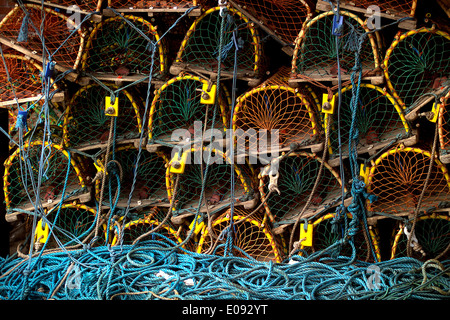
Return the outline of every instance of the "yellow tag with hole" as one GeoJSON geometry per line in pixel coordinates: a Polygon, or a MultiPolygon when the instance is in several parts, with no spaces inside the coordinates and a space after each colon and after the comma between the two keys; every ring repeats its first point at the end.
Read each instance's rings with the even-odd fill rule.
{"type": "Polygon", "coordinates": [[[334,95],[331,101],[328,101],[328,94],[324,94],[323,93],[321,110],[323,113],[332,114],[334,113],[335,101],[335,97],[334,95]]]}
{"type": "Polygon", "coordinates": [[[111,104],[111,98],[110,96],[106,96],[105,99],[105,115],[108,116],[112,116],[117,117],[119,112],[119,103],[118,105],[119,100],[117,96],[115,99],[114,104],[111,104]],[[114,110],[114,112],[110,112],[110,110],[114,110]]]}
{"type": "Polygon", "coordinates": [[[170,168],[169,170],[171,173],[175,173],[180,174],[184,173],[185,168],[189,150],[182,152],[182,154],[180,158],[179,152],[176,152],[174,156],[171,160],[169,164],[170,168]]]}
{"type": "Polygon", "coordinates": [[[434,102],[432,107],[433,117],[430,119],[428,120],[431,122],[436,123],[439,116],[440,104],[436,104],[436,102],[434,102]]]}
{"type": "Polygon", "coordinates": [[[35,231],[35,242],[39,241],[41,243],[45,243],[47,240],[49,236],[49,226],[46,222],[45,227],[42,226],[43,222],[42,219],[40,219],[37,224],[35,231]]]}
{"type": "Polygon", "coordinates": [[[307,227],[305,231],[304,225],[303,222],[300,226],[300,240],[304,239],[305,240],[301,241],[301,245],[310,247],[312,246],[313,232],[313,223],[312,225],[311,223],[307,224],[307,227]]]}
{"type": "Polygon", "coordinates": [[[216,85],[211,85],[210,91],[209,89],[208,91],[209,85],[210,84],[206,83],[202,85],[202,90],[200,103],[203,104],[213,104],[215,103],[216,91],[216,85]]]}
{"type": "Polygon", "coordinates": [[[366,168],[363,163],[362,165],[361,163],[360,168],[360,176],[365,180],[363,180],[366,185],[367,185],[369,176],[369,172],[370,170],[368,166],[366,168]]]}

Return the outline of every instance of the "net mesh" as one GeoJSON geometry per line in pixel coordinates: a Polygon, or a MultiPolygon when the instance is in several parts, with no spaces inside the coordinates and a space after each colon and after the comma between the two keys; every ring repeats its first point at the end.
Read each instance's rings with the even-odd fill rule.
{"type": "MultiPolygon", "coordinates": [[[[168,142],[178,142],[177,138],[185,139],[187,138],[191,139],[198,128],[194,127],[196,121],[200,121],[201,125],[211,129],[213,119],[215,122],[215,128],[223,131],[227,126],[227,115],[230,103],[229,95],[224,86],[222,86],[218,96],[217,117],[213,118],[213,105],[205,104],[201,101],[204,86],[208,87],[210,83],[202,78],[188,74],[184,74],[173,78],[164,84],[156,93],[151,106],[148,125],[149,139],[168,142]],[[189,131],[186,136],[178,137],[171,137],[176,129],[184,129],[189,131]]],[[[216,95],[211,88],[210,95],[216,95]]]]}
{"type": "MultiPolygon", "coordinates": [[[[79,89],[68,103],[65,111],[63,129],[65,145],[76,148],[85,147],[91,145],[105,144],[108,140],[110,127],[110,117],[105,114],[105,102],[106,98],[111,96],[110,92],[98,84],[93,84],[79,89]]],[[[123,89],[115,96],[119,101],[119,116],[114,119],[115,135],[116,141],[138,138],[141,127],[141,110],[140,101],[135,98],[129,90],[123,89]]],[[[111,90],[117,90],[117,87],[113,85],[106,85],[111,90]]]]}
{"type": "Polygon", "coordinates": [[[262,49],[258,33],[256,29],[249,20],[238,11],[232,8],[228,8],[225,12],[226,20],[223,33],[221,33],[221,25],[220,8],[216,7],[208,10],[202,16],[198,17],[189,29],[182,43],[176,59],[177,63],[189,64],[189,69],[195,69],[200,72],[204,71],[213,73],[218,72],[218,56],[221,55],[221,71],[225,73],[232,73],[236,66],[238,76],[259,77],[261,70],[262,49]],[[234,52],[235,44],[233,38],[233,31],[237,31],[236,38],[236,43],[239,49],[237,55],[237,61],[235,67],[234,58],[234,52]],[[222,52],[219,52],[221,36],[223,39],[223,43],[222,52]]]}
{"type": "MultiPolygon", "coordinates": [[[[208,206],[210,213],[214,213],[223,208],[230,205],[232,193],[231,187],[232,183],[231,178],[231,164],[222,152],[214,150],[210,152],[208,147],[201,148],[192,148],[188,154],[187,163],[184,173],[180,174],[176,195],[173,197],[175,178],[174,174],[170,173],[170,167],[168,167],[166,175],[166,182],[170,202],[174,203],[173,214],[177,215],[188,212],[195,213],[198,207],[201,191],[204,190],[204,195],[200,210],[206,212],[205,201],[208,206]],[[207,157],[211,154],[206,181],[203,185],[204,176],[206,168],[207,157]]],[[[234,197],[238,203],[253,199],[253,190],[250,188],[251,184],[251,178],[245,174],[249,171],[244,169],[245,165],[234,164],[234,173],[235,183],[233,184],[234,192],[234,197]]]]}
{"type": "Polygon", "coordinates": [[[4,186],[5,200],[7,210],[20,207],[21,208],[33,209],[36,202],[36,196],[39,191],[39,204],[53,203],[61,199],[62,194],[65,183],[67,184],[65,196],[77,190],[82,190],[85,186],[85,179],[74,159],[70,158],[70,165],[68,168],[69,158],[67,153],[61,146],[54,143],[50,144],[46,142],[44,145],[46,153],[43,163],[41,165],[42,141],[34,141],[30,144],[25,144],[22,149],[17,149],[5,162],[4,186]],[[36,189],[37,183],[37,178],[41,169],[42,177],[39,190],[36,189]],[[22,163],[26,159],[27,167],[22,163]],[[66,176],[68,174],[67,183],[66,176]]]}
{"type": "Polygon", "coordinates": [[[405,16],[403,15],[414,17],[417,5],[417,0],[391,0],[387,1],[371,0],[350,0],[352,1],[345,0],[341,0],[339,4],[345,5],[350,4],[351,6],[355,6],[359,8],[367,8],[370,6],[379,6],[380,12],[385,13],[391,15],[398,15],[405,16]]]}
{"type": "MultiPolygon", "coordinates": [[[[138,205],[145,206],[152,204],[157,204],[167,200],[165,177],[167,158],[161,153],[151,153],[144,150],[140,153],[139,163],[137,163],[139,150],[133,145],[123,145],[116,148],[116,150],[108,157],[109,161],[113,161],[110,167],[105,166],[108,171],[104,189],[103,200],[103,204],[113,208],[117,200],[117,207],[126,207],[129,198],[135,174],[136,178],[130,205],[133,207],[138,205]]],[[[96,198],[99,199],[101,188],[101,181],[96,179],[95,190],[96,198]]],[[[104,163],[104,153],[101,158],[104,163]]]]}
{"type": "Polygon", "coordinates": [[[281,250],[280,245],[267,224],[263,223],[263,218],[260,214],[247,217],[252,211],[238,207],[233,209],[233,224],[231,224],[231,210],[228,209],[212,221],[212,232],[204,225],[197,250],[198,253],[213,253],[223,257],[227,249],[227,253],[239,257],[246,257],[246,254],[259,261],[272,261],[281,262],[281,250]],[[232,232],[233,246],[230,252],[226,247],[227,232],[232,232]],[[214,235],[212,238],[210,232],[214,235]],[[219,241],[215,241],[218,237],[219,241]]]}
{"type": "MultiPolygon", "coordinates": [[[[431,156],[429,152],[422,149],[397,146],[393,148],[382,155],[376,160],[371,167],[367,187],[368,192],[377,196],[378,200],[368,204],[369,211],[389,213],[401,213],[413,211],[418,204],[419,198],[424,188],[429,168],[431,156]]],[[[441,201],[445,201],[448,197],[450,191],[448,173],[446,168],[439,160],[435,158],[429,180],[423,195],[421,204],[421,208],[427,209],[431,207],[437,207],[441,201]]]]}
{"type": "MultiPolygon", "coordinates": [[[[359,135],[359,141],[358,148],[379,144],[385,142],[395,141],[400,139],[405,138],[411,134],[411,129],[404,116],[403,111],[392,97],[381,88],[368,84],[363,83],[359,87],[359,98],[356,113],[356,124],[359,135]]],[[[352,113],[351,104],[353,94],[352,89],[352,85],[342,88],[340,96],[341,101],[340,118],[341,141],[343,153],[348,153],[349,136],[352,122],[352,113]]],[[[326,116],[326,123],[332,121],[331,131],[329,137],[329,145],[333,154],[337,155],[339,151],[338,120],[337,106],[333,116],[326,116]]],[[[337,104],[339,93],[335,93],[335,104],[337,104]]]]}
{"type": "MultiPolygon", "coordinates": [[[[300,243],[301,255],[305,254],[307,255],[326,249],[344,237],[344,225],[339,225],[336,231],[334,223],[335,213],[329,213],[311,222],[313,226],[312,242],[312,246],[304,246],[303,241],[300,243]]],[[[367,261],[374,262],[370,247],[371,244],[379,256],[378,240],[374,232],[369,230],[370,243],[367,243],[364,235],[363,226],[361,226],[353,239],[356,252],[356,259],[363,261],[367,261]]],[[[352,256],[353,249],[349,243],[346,243],[336,248],[336,251],[345,256],[352,256]]],[[[351,214],[347,213],[348,218],[351,219],[351,214]]],[[[334,254],[331,251],[330,254],[334,254]]]]}
{"type": "MultiPolygon", "coordinates": [[[[297,38],[295,44],[294,56],[292,60],[291,81],[313,79],[318,80],[326,78],[329,80],[338,76],[338,66],[336,60],[337,53],[339,50],[341,75],[343,79],[350,77],[355,61],[355,50],[358,50],[357,46],[357,42],[360,35],[368,31],[362,20],[355,15],[346,11],[339,11],[344,18],[342,33],[339,37],[339,46],[337,51],[335,37],[332,32],[334,12],[323,12],[307,22],[297,38]]],[[[378,65],[378,57],[377,46],[374,35],[370,33],[363,42],[359,51],[361,64],[365,75],[369,72],[374,72],[378,65]]]]}
{"type": "Polygon", "coordinates": [[[450,154],[450,110],[449,106],[450,98],[450,91],[445,97],[441,98],[441,101],[439,105],[439,116],[437,126],[438,124],[439,139],[441,156],[444,155],[450,154]]]}
{"type": "Polygon", "coordinates": [[[107,2],[109,7],[118,9],[123,8],[127,9],[131,7],[136,8],[147,8],[151,7],[156,8],[171,8],[175,7],[180,8],[187,8],[199,5],[203,2],[200,0],[194,0],[190,1],[186,0],[168,1],[141,0],[135,1],[137,0],[108,0],[107,2]]]}
{"type": "Polygon", "coordinates": [[[92,72],[115,74],[121,76],[126,76],[136,74],[148,74],[152,71],[152,75],[160,78],[166,70],[166,56],[164,42],[159,42],[158,47],[154,55],[154,61],[152,66],[152,53],[153,47],[160,38],[156,28],[149,22],[140,17],[128,15],[109,18],[97,25],[92,31],[86,43],[82,63],[82,69],[92,72]],[[150,40],[145,39],[136,29],[145,34],[150,40]],[[133,27],[130,26],[125,19],[132,23],[133,27]]]}
{"type": "MultiPolygon", "coordinates": [[[[318,176],[322,160],[316,156],[305,152],[290,153],[291,154],[280,161],[278,169],[279,176],[278,181],[278,187],[280,194],[273,192],[267,199],[268,188],[270,181],[269,177],[264,172],[260,173],[260,183],[259,190],[261,195],[261,199],[265,202],[266,211],[270,219],[276,223],[287,222],[294,222],[305,206],[318,176]]],[[[307,209],[312,212],[325,204],[329,204],[340,196],[341,183],[337,172],[332,168],[328,164],[324,163],[323,170],[318,185],[312,197],[311,203],[307,209]]],[[[308,212],[304,212],[304,217],[308,216],[308,212]]]]}
{"type": "MultiPolygon", "coordinates": [[[[415,246],[411,251],[412,257],[423,261],[430,259],[434,259],[439,256],[439,260],[445,260],[449,258],[450,254],[449,250],[446,250],[450,242],[450,219],[448,215],[444,214],[429,214],[418,217],[414,229],[414,234],[417,240],[419,246],[415,246]]],[[[393,239],[392,244],[391,258],[407,257],[407,250],[408,238],[405,232],[403,222],[399,227],[393,239]]],[[[414,245],[413,241],[411,241],[411,245],[414,245]]]]}
{"type": "Polygon", "coordinates": [[[76,12],[76,10],[81,10],[87,12],[96,12],[101,10],[102,4],[104,0],[78,0],[74,1],[70,0],[47,0],[46,2],[66,7],[68,7],[67,12],[68,13],[76,12]]]}
{"type": "Polygon", "coordinates": [[[301,29],[304,22],[312,17],[313,13],[313,9],[312,1],[296,0],[266,0],[260,1],[236,0],[235,3],[236,3],[264,25],[273,31],[280,39],[289,44],[293,44],[301,29]]]}
{"type": "Polygon", "coordinates": [[[447,78],[450,71],[450,65],[448,57],[450,54],[450,35],[442,31],[425,28],[422,28],[401,34],[398,34],[387,51],[383,64],[386,82],[394,97],[398,99],[400,105],[404,108],[412,107],[417,99],[424,94],[434,90],[438,89],[447,78]]]}
{"type": "Polygon", "coordinates": [[[84,36],[81,28],[71,37],[72,29],[78,26],[65,16],[49,8],[44,8],[42,12],[40,5],[28,4],[18,6],[11,10],[0,23],[0,35],[8,40],[16,42],[21,46],[40,56],[51,54],[52,60],[63,67],[70,69],[77,69],[79,64],[84,43],[84,36]],[[18,41],[19,35],[26,35],[26,41],[18,41]],[[41,40],[40,33],[40,29],[42,23],[44,27],[41,40]],[[21,32],[22,25],[27,26],[21,32]],[[43,47],[47,48],[43,53],[43,47]],[[42,41],[45,40],[45,47],[42,41]],[[45,15],[41,14],[44,10],[45,15]]]}
{"type": "Polygon", "coordinates": [[[292,143],[297,143],[306,144],[316,142],[320,139],[319,133],[320,129],[317,119],[317,113],[315,104],[312,104],[313,99],[307,88],[298,88],[294,89],[288,86],[285,80],[288,76],[288,69],[283,69],[272,77],[257,87],[247,92],[238,98],[234,112],[233,127],[239,143],[238,132],[245,132],[249,139],[249,148],[256,150],[261,138],[265,138],[270,141],[269,136],[273,133],[272,130],[278,130],[279,143],[282,148],[288,146],[292,143]],[[259,130],[263,130],[261,134],[259,130]]]}

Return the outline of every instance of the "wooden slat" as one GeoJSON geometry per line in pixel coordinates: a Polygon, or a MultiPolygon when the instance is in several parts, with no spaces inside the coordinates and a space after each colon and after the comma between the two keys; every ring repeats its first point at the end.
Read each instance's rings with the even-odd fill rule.
{"type": "MultiPolygon", "coordinates": [[[[39,100],[44,98],[42,94],[36,96],[27,98],[23,98],[15,100],[1,101],[0,104],[0,108],[3,108],[16,105],[39,100]]],[[[63,92],[58,92],[53,95],[53,96],[51,101],[55,102],[59,102],[64,101],[65,97],[65,93],[63,92]]]]}

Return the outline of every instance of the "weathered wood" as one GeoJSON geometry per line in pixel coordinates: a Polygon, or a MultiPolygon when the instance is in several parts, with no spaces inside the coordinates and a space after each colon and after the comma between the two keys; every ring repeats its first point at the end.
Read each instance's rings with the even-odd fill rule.
{"type": "MultiPolygon", "coordinates": [[[[28,103],[26,102],[31,102],[43,99],[44,98],[42,94],[39,94],[39,95],[27,98],[23,98],[15,100],[15,99],[0,102],[0,108],[4,107],[8,107],[12,105],[21,104],[28,103]]],[[[65,97],[65,93],[63,92],[56,92],[52,97],[51,101],[54,102],[60,102],[64,101],[65,97]]]]}
{"type": "MultiPolygon", "coordinates": [[[[82,10],[77,9],[75,6],[65,6],[46,1],[42,2],[38,0],[26,0],[26,2],[28,2],[46,6],[59,9],[66,10],[65,14],[75,13],[79,13],[85,15],[91,14],[92,13],[96,11],[94,11],[90,12],[82,10]]],[[[97,23],[102,21],[102,16],[99,12],[99,14],[93,14],[90,18],[91,21],[97,23]]]]}
{"type": "MultiPolygon", "coordinates": [[[[127,8],[114,8],[114,10],[120,13],[130,14],[141,13],[146,13],[150,17],[154,16],[154,14],[168,13],[171,14],[175,13],[178,14],[182,14],[186,12],[190,8],[179,8],[175,7],[169,8],[155,8],[151,7],[147,8],[136,8],[131,7],[127,8]]],[[[201,15],[201,8],[196,8],[188,13],[188,16],[193,17],[197,17],[201,15]]],[[[116,15],[111,9],[106,8],[102,10],[102,14],[106,17],[111,17],[116,15]]]]}

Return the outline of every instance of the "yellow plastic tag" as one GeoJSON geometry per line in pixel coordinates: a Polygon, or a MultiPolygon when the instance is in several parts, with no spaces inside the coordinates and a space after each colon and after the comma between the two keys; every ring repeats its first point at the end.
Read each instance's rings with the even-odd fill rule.
{"type": "Polygon", "coordinates": [[[203,104],[213,104],[215,103],[216,91],[216,85],[211,85],[211,87],[209,91],[208,92],[209,85],[210,84],[206,83],[202,85],[202,90],[200,103],[203,104]]]}
{"type": "Polygon", "coordinates": [[[370,172],[368,165],[366,168],[364,164],[361,164],[360,167],[360,176],[365,180],[363,180],[366,185],[368,182],[369,174],[369,170],[370,172]]]}
{"type": "Polygon", "coordinates": [[[108,116],[112,116],[116,117],[118,116],[119,106],[118,104],[119,100],[117,96],[115,99],[114,104],[111,104],[111,98],[110,96],[106,96],[105,99],[105,115],[108,116]],[[114,112],[110,112],[110,110],[114,110],[114,112]]]}
{"type": "Polygon", "coordinates": [[[312,247],[313,233],[313,223],[312,225],[311,223],[307,224],[307,227],[305,231],[304,225],[303,222],[300,226],[300,240],[303,239],[305,239],[300,243],[304,246],[312,247]]]}
{"type": "Polygon", "coordinates": [[[47,240],[49,236],[49,225],[45,223],[45,227],[42,227],[43,222],[42,219],[40,219],[37,224],[35,231],[35,242],[39,241],[41,243],[45,243],[47,240]]]}
{"type": "Polygon", "coordinates": [[[322,101],[322,105],[321,110],[323,113],[332,114],[334,113],[335,100],[335,96],[334,95],[331,101],[328,101],[328,94],[323,94],[322,101]]]}
{"type": "Polygon", "coordinates": [[[182,154],[180,158],[179,152],[176,152],[174,156],[171,160],[169,164],[170,168],[169,172],[180,174],[184,173],[187,158],[189,150],[182,152],[182,154]]]}
{"type": "Polygon", "coordinates": [[[428,120],[431,122],[436,123],[439,116],[440,107],[440,103],[436,104],[436,102],[434,102],[432,107],[433,117],[430,119],[428,120]]]}

